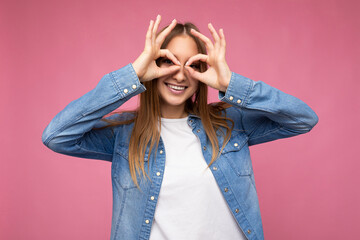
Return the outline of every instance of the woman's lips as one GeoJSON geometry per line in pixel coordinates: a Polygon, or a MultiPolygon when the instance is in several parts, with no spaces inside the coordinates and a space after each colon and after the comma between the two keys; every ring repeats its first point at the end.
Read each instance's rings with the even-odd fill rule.
{"type": "Polygon", "coordinates": [[[188,87],[184,86],[179,86],[167,83],[165,83],[165,84],[169,90],[171,92],[175,94],[182,94],[185,90],[188,87]]]}

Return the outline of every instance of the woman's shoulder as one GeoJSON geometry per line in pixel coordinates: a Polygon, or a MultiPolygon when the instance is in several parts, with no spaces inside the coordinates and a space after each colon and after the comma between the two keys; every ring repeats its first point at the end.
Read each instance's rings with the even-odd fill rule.
{"type": "Polygon", "coordinates": [[[238,108],[228,103],[222,102],[214,102],[209,104],[210,110],[213,113],[219,116],[219,115],[225,118],[230,119],[233,121],[234,125],[234,129],[242,129],[242,118],[241,109],[238,108]]]}

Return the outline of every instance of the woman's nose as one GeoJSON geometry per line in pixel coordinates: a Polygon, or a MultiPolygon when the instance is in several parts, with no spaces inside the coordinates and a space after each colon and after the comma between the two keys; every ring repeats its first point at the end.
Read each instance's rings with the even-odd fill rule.
{"type": "Polygon", "coordinates": [[[175,73],[174,78],[179,82],[183,81],[187,79],[186,69],[185,69],[184,65],[181,65],[179,70],[175,73]]]}

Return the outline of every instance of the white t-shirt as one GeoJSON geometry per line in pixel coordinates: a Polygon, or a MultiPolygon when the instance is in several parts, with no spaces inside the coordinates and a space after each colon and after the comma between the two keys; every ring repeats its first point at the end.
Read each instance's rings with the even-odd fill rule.
{"type": "Polygon", "coordinates": [[[169,119],[161,118],[161,136],[165,146],[166,159],[163,179],[161,188],[150,235],[150,240],[165,240],[190,239],[209,240],[216,239],[229,240],[246,239],[231,212],[209,168],[207,170],[207,165],[202,154],[200,142],[187,123],[187,117],[178,119],[169,119]]]}

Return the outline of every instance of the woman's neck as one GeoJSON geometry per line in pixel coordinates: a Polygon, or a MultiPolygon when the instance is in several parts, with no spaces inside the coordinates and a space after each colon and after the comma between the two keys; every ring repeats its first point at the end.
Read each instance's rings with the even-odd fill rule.
{"type": "Polygon", "coordinates": [[[162,107],[161,110],[161,117],[170,119],[183,118],[184,118],[189,115],[188,114],[184,109],[184,106],[175,106],[177,107],[171,106],[173,107],[162,107]]]}

